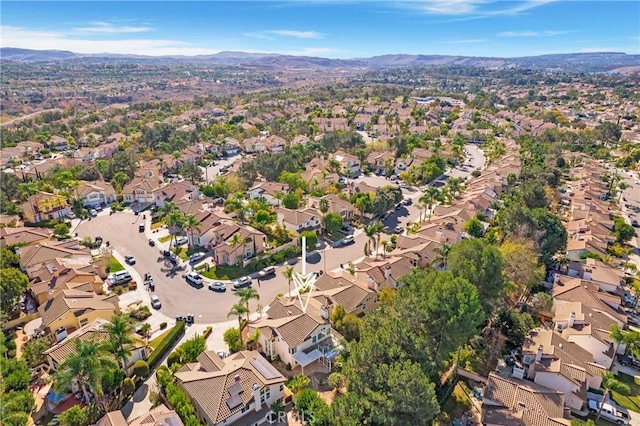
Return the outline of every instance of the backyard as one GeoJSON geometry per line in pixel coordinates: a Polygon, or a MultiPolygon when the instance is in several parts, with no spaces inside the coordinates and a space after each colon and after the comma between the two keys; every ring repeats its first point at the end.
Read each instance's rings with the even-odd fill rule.
{"type": "Polygon", "coordinates": [[[630,388],[630,392],[627,394],[623,394],[613,391],[612,394],[612,399],[619,405],[632,411],[640,412],[640,377],[634,377],[623,373],[619,373],[616,378],[622,382],[627,384],[630,388]]]}
{"type": "Polygon", "coordinates": [[[433,425],[438,426],[451,425],[454,419],[462,417],[464,413],[470,410],[472,407],[470,400],[468,396],[471,392],[471,390],[464,381],[458,381],[455,385],[451,393],[444,403],[441,408],[441,412],[434,420],[433,425]]]}

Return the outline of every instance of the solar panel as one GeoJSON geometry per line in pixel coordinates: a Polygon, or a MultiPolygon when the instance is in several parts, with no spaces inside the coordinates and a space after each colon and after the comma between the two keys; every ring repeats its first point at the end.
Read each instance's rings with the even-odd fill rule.
{"type": "Polygon", "coordinates": [[[237,383],[232,384],[227,390],[231,396],[236,395],[237,395],[243,391],[242,387],[240,383],[236,382],[237,383]]]}
{"type": "Polygon", "coordinates": [[[251,365],[267,380],[275,379],[281,376],[281,375],[265,358],[261,357],[256,357],[250,361],[251,365]]]}
{"type": "Polygon", "coordinates": [[[226,403],[228,407],[232,410],[242,404],[242,399],[240,395],[238,394],[233,394],[227,399],[226,403]]]}

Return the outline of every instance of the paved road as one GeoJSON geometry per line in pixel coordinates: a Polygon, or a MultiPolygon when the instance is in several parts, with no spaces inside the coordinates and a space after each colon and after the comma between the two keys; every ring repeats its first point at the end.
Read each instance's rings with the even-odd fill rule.
{"type": "MultiPolygon", "coordinates": [[[[178,315],[194,314],[197,323],[215,323],[228,320],[227,315],[229,308],[239,300],[230,289],[230,285],[225,293],[212,292],[205,287],[197,289],[187,284],[182,275],[187,271],[182,271],[169,276],[161,257],[161,250],[167,248],[168,244],[157,242],[158,233],[150,232],[148,217],[144,233],[138,232],[138,226],[142,220],[142,215],[136,216],[130,211],[119,212],[109,216],[108,209],[99,214],[97,218],[80,222],[75,230],[80,238],[100,236],[114,247],[120,259],[126,255],[133,255],[136,259],[136,265],[132,266],[125,265],[135,279],[141,283],[140,277],[147,272],[151,273],[156,284],[155,294],[162,300],[161,317],[166,316],[173,318],[178,315]],[[151,247],[148,243],[149,238],[156,239],[156,247],[151,247]]],[[[354,234],[355,243],[346,246],[338,244],[333,247],[323,247],[307,257],[308,272],[335,270],[351,261],[355,263],[364,256],[364,246],[367,240],[362,230],[356,230],[354,234]]],[[[260,287],[255,279],[252,286],[260,292],[260,301],[251,300],[251,309],[255,310],[257,304],[267,305],[278,294],[288,292],[288,282],[282,275],[283,265],[277,267],[276,277],[261,281],[260,287]]],[[[420,213],[415,204],[395,211],[384,223],[392,229],[398,224],[405,225],[407,221],[417,221],[420,213]]],[[[470,157],[466,164],[471,166],[450,171],[449,174],[458,177],[466,177],[477,167],[484,165],[484,157],[479,149],[473,146],[468,146],[470,157]]],[[[360,178],[365,179],[373,186],[381,186],[391,183],[386,179],[374,176],[360,178]]],[[[416,199],[420,197],[421,191],[405,191],[405,197],[416,199]]],[[[302,263],[298,262],[294,265],[295,271],[300,271],[302,263]]],[[[143,297],[143,301],[148,303],[148,297],[143,297]]],[[[215,167],[225,164],[220,162],[215,167]]],[[[138,293],[131,297],[139,297],[138,293]]],[[[190,265],[185,265],[188,271],[190,265]]]]}
{"type": "Polygon", "coordinates": [[[207,167],[200,167],[203,171],[205,180],[208,182],[212,182],[219,176],[219,172],[221,168],[225,166],[234,164],[234,163],[242,158],[241,154],[229,157],[219,160],[215,160],[215,166],[207,167]]]}

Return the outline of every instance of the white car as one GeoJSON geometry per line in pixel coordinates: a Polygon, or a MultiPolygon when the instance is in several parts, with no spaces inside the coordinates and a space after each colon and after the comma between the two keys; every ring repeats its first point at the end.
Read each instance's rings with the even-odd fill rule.
{"type": "Polygon", "coordinates": [[[213,282],[208,285],[209,290],[217,292],[225,292],[226,290],[226,284],[222,282],[213,282]]]}
{"type": "Polygon", "coordinates": [[[204,282],[202,276],[195,272],[188,272],[185,277],[186,281],[192,285],[198,287],[202,287],[204,282]]]}
{"type": "Polygon", "coordinates": [[[195,263],[205,257],[205,253],[199,252],[197,253],[195,253],[189,256],[189,260],[191,263],[195,263]]]}
{"type": "Polygon", "coordinates": [[[152,295],[151,298],[151,306],[155,309],[160,309],[161,307],[161,302],[158,296],[152,295]]]}
{"type": "Polygon", "coordinates": [[[588,407],[590,412],[596,413],[600,412],[600,416],[614,423],[622,425],[628,425],[630,421],[629,415],[627,410],[621,407],[616,406],[613,402],[609,403],[605,402],[604,405],[602,402],[593,400],[588,400],[588,407]],[[602,409],[600,409],[602,405],[602,409]]]}
{"type": "Polygon", "coordinates": [[[175,243],[178,246],[186,244],[188,242],[188,238],[184,236],[181,236],[176,238],[175,243]]]}

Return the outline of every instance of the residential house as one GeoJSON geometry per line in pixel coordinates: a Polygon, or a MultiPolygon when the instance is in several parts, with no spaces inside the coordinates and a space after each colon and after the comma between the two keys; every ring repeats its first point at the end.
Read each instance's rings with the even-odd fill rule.
{"type": "Polygon", "coordinates": [[[129,426],[124,416],[120,410],[108,412],[99,419],[95,426],[129,426]]]}
{"type": "MultiPolygon", "coordinates": [[[[171,410],[163,404],[158,405],[153,408],[148,412],[130,421],[128,425],[131,426],[163,426],[167,425],[172,426],[184,426],[180,418],[175,410],[171,410]]],[[[111,426],[109,425],[96,425],[99,426],[111,426]]]]}
{"type": "Polygon", "coordinates": [[[154,203],[156,200],[154,192],[155,191],[162,187],[162,180],[156,175],[149,177],[135,177],[132,181],[125,185],[122,191],[123,199],[125,203],[137,203],[141,204],[154,203]]]}
{"type": "Polygon", "coordinates": [[[289,185],[277,182],[264,181],[255,183],[247,192],[247,195],[252,199],[261,199],[270,205],[277,206],[281,204],[281,196],[289,193],[289,185]]]}
{"type": "Polygon", "coordinates": [[[608,371],[606,367],[595,362],[593,354],[575,343],[567,340],[560,334],[551,330],[538,328],[529,332],[522,349],[523,358],[522,365],[515,364],[513,375],[531,380],[537,384],[563,392],[565,396],[565,405],[575,411],[580,411],[585,408],[587,400],[586,392],[590,388],[599,389],[602,381],[602,375],[608,371]],[[521,377],[523,373],[520,368],[524,369],[524,376],[521,377]]]}
{"type": "MultiPolygon", "coordinates": [[[[70,356],[76,354],[75,340],[79,340],[97,343],[105,342],[110,338],[104,327],[109,321],[99,318],[65,335],[65,333],[56,334],[57,343],[42,353],[45,355],[51,371],[56,371],[58,365],[62,363],[70,356]]],[[[133,344],[129,349],[131,353],[126,357],[125,366],[128,374],[132,374],[133,365],[136,361],[146,359],[147,355],[145,342],[137,334],[132,334],[133,344]]]]}
{"type": "Polygon", "coordinates": [[[237,225],[225,221],[208,231],[207,234],[200,236],[200,241],[203,242],[205,247],[210,247],[213,253],[213,257],[218,265],[234,265],[240,262],[251,258],[265,250],[266,242],[266,235],[252,227],[245,225],[237,225]],[[233,234],[238,234],[241,242],[233,244],[233,234]],[[208,240],[202,237],[211,237],[208,240]]]}
{"type": "Polygon", "coordinates": [[[296,135],[291,141],[290,145],[293,147],[293,146],[300,145],[304,145],[309,142],[310,139],[307,136],[303,135],[296,135]]]}
{"type": "Polygon", "coordinates": [[[72,211],[65,196],[51,193],[42,192],[31,196],[21,206],[22,214],[25,221],[31,223],[38,223],[47,220],[65,220],[72,211]]]}
{"type": "Polygon", "coordinates": [[[395,163],[395,155],[387,150],[383,152],[373,152],[368,155],[366,159],[369,168],[375,172],[380,172],[391,166],[395,163]]]}
{"type": "Polygon", "coordinates": [[[382,258],[375,258],[367,257],[360,263],[356,265],[355,283],[372,290],[378,292],[387,286],[396,289],[404,285],[402,278],[411,273],[414,267],[412,263],[404,257],[396,256],[390,256],[382,258]]]}
{"type": "MultiPolygon", "coordinates": [[[[344,221],[349,221],[354,218],[355,207],[351,203],[347,201],[342,199],[334,194],[329,194],[322,197],[322,199],[326,199],[329,203],[329,208],[328,213],[336,213],[340,215],[344,221]]],[[[319,211],[319,202],[320,198],[316,197],[309,197],[308,207],[313,208],[319,211]]]]}
{"type": "Polygon", "coordinates": [[[273,367],[265,358],[255,351],[242,351],[221,359],[214,351],[207,351],[199,355],[196,362],[184,365],[175,375],[179,385],[189,397],[195,409],[195,413],[202,422],[209,426],[259,425],[265,423],[270,410],[270,405],[277,401],[284,402],[284,385],[287,379],[273,367]]]}
{"type": "Polygon", "coordinates": [[[481,421],[483,425],[495,426],[499,425],[544,426],[569,426],[570,422],[564,408],[565,400],[563,392],[551,389],[526,380],[522,380],[515,377],[503,377],[495,373],[490,373],[484,389],[481,421]]]}
{"type": "Polygon", "coordinates": [[[261,352],[265,354],[267,358],[272,360],[278,357],[285,365],[289,365],[293,368],[299,365],[304,367],[318,360],[328,366],[339,352],[335,343],[337,333],[332,331],[329,319],[329,307],[322,304],[322,302],[313,298],[309,302],[305,313],[297,297],[287,298],[283,297],[274,299],[268,308],[265,316],[257,321],[252,322],[248,325],[250,334],[260,329],[260,336],[258,342],[261,352]]]}
{"type": "Polygon", "coordinates": [[[199,192],[198,187],[187,181],[175,181],[162,187],[155,189],[153,192],[155,200],[155,205],[162,208],[166,202],[170,202],[177,203],[181,201],[194,201],[199,200],[199,192]]]}
{"type": "Polygon", "coordinates": [[[28,290],[36,301],[37,305],[45,304],[48,299],[64,290],[80,290],[89,292],[100,293],[103,287],[104,282],[101,277],[92,270],[87,270],[83,268],[75,269],[66,265],[58,259],[56,259],[50,263],[55,266],[51,267],[51,278],[42,274],[29,284],[28,290]]]}
{"type": "Polygon", "coordinates": [[[51,234],[50,230],[46,228],[28,227],[0,227],[0,248],[16,245],[28,245],[49,240],[51,234]]]}
{"type": "Polygon", "coordinates": [[[50,240],[45,242],[19,247],[15,250],[20,259],[20,267],[30,278],[34,277],[36,272],[43,267],[43,265],[57,258],[73,258],[77,261],[82,260],[83,258],[91,260],[91,256],[90,249],[80,245],[77,240],[73,240],[62,242],[50,240]]]}
{"type": "Polygon", "coordinates": [[[307,170],[299,175],[308,185],[308,188],[312,191],[316,189],[321,189],[325,188],[330,185],[336,184],[340,177],[337,173],[331,172],[332,173],[327,172],[315,167],[311,167],[307,163],[307,170]]]}
{"type": "Polygon", "coordinates": [[[331,157],[341,164],[344,173],[349,176],[356,176],[360,174],[360,160],[355,156],[342,151],[336,151],[331,157]]]}
{"type": "Polygon", "coordinates": [[[48,335],[59,334],[63,334],[70,329],[78,329],[98,319],[102,319],[110,321],[113,316],[120,313],[117,295],[98,295],[92,292],[81,291],[77,290],[63,290],[38,308],[38,311],[42,318],[42,324],[39,329],[44,331],[48,335]]]}
{"type": "Polygon", "coordinates": [[[284,208],[279,208],[277,211],[278,222],[282,223],[285,228],[299,233],[305,230],[322,230],[323,222],[321,214],[315,209],[309,208],[292,210],[284,208]]]}
{"type": "Polygon", "coordinates": [[[244,152],[249,153],[263,153],[266,149],[264,139],[256,137],[251,137],[243,140],[242,145],[244,152]]]}
{"type": "Polygon", "coordinates": [[[265,145],[270,152],[275,153],[280,153],[284,152],[287,143],[285,139],[276,135],[273,135],[265,139],[265,145]]]}
{"type": "Polygon", "coordinates": [[[223,151],[226,152],[226,155],[229,156],[237,155],[239,151],[240,147],[240,143],[236,139],[229,137],[228,137],[224,139],[223,144],[223,151]]]}
{"type": "Polygon", "coordinates": [[[340,130],[346,131],[349,130],[348,121],[346,118],[323,118],[317,117],[312,119],[313,123],[324,133],[332,132],[340,130]]]}
{"type": "Polygon", "coordinates": [[[116,201],[116,191],[110,183],[102,181],[85,182],[83,181],[75,191],[75,196],[82,200],[84,206],[91,208],[100,205],[108,205],[116,201]]]}

